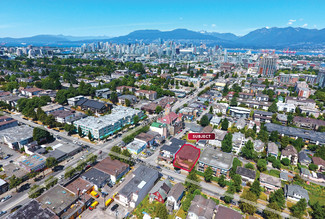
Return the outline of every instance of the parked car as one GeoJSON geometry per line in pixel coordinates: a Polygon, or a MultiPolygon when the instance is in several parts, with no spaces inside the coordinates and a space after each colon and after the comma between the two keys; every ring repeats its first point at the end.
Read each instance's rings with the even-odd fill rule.
{"type": "Polygon", "coordinates": [[[120,205],[116,204],[111,208],[111,211],[115,211],[119,206],[120,205]]]}
{"type": "Polygon", "coordinates": [[[1,216],[7,213],[7,211],[1,211],[0,213],[0,217],[1,216]]]}
{"type": "Polygon", "coordinates": [[[174,181],[174,178],[170,176],[168,176],[168,179],[172,181],[174,181]]]}
{"type": "Polygon", "coordinates": [[[13,196],[9,195],[5,197],[0,201],[2,202],[6,201],[12,197],[13,196]]]}
{"type": "Polygon", "coordinates": [[[101,192],[103,197],[105,197],[109,194],[107,192],[101,192]]]}
{"type": "Polygon", "coordinates": [[[11,213],[16,211],[17,210],[21,207],[22,207],[22,205],[18,205],[14,207],[13,207],[10,212],[11,212],[11,213]]]}

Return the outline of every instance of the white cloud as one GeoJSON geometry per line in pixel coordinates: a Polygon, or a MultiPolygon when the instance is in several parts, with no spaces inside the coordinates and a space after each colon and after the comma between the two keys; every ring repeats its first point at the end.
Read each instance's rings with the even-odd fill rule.
{"type": "Polygon", "coordinates": [[[266,29],[270,29],[270,27],[268,26],[266,26],[266,29]]]}
{"type": "Polygon", "coordinates": [[[216,27],[216,24],[213,24],[210,26],[215,27],[216,27]]]}
{"type": "Polygon", "coordinates": [[[309,25],[306,23],[301,26],[303,27],[307,27],[309,25]]]}
{"type": "Polygon", "coordinates": [[[288,25],[291,25],[295,22],[297,21],[293,19],[291,19],[288,21],[288,25]]]}

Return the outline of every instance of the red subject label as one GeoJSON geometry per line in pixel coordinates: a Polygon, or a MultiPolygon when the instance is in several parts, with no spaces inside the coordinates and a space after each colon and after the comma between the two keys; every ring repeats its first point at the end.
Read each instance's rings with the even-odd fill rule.
{"type": "Polygon", "coordinates": [[[191,140],[197,140],[195,141],[204,140],[214,140],[215,138],[215,133],[189,133],[188,135],[188,139],[191,140]]]}

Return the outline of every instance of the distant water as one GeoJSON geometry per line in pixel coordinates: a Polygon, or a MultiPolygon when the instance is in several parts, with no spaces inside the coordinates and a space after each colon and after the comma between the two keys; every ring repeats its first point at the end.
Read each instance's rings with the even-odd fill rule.
{"type": "MultiPolygon", "coordinates": [[[[299,55],[305,55],[314,56],[323,55],[324,57],[325,53],[310,52],[306,51],[298,51],[294,54],[299,55]]],[[[250,50],[249,49],[245,50],[247,49],[241,49],[237,50],[233,49],[227,49],[227,52],[232,53],[246,53],[250,50]]],[[[261,50],[251,50],[252,55],[253,54],[256,54],[261,53],[261,50]]],[[[286,54],[281,51],[275,51],[275,53],[280,55],[282,54],[286,54]]],[[[272,51],[271,49],[270,51],[272,51]]]]}

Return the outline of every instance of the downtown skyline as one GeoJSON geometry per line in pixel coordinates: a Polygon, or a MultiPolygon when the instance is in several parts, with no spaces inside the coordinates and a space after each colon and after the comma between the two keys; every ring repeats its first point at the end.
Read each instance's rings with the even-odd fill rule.
{"type": "Polygon", "coordinates": [[[213,1],[204,1],[199,4],[194,1],[166,1],[162,4],[148,1],[141,1],[136,3],[131,1],[123,1],[123,3],[97,0],[93,1],[45,1],[34,0],[26,2],[17,0],[3,3],[0,12],[0,37],[26,37],[41,34],[80,36],[104,36],[111,37],[125,35],[135,30],[144,29],[149,29],[170,30],[180,28],[184,28],[199,31],[217,32],[224,33],[229,32],[240,36],[244,35],[253,30],[265,27],[286,27],[288,26],[321,29],[325,27],[323,21],[325,20],[325,16],[322,12],[325,7],[325,3],[321,1],[313,1],[309,2],[301,1],[280,1],[264,2],[252,0],[247,2],[234,0],[229,2],[213,1]]]}

